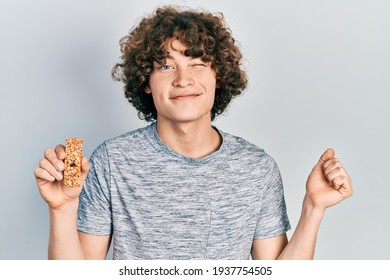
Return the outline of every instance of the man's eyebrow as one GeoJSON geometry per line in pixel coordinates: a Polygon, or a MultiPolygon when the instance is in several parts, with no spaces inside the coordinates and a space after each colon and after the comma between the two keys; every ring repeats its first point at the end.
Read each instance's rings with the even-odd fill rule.
{"type": "Polygon", "coordinates": [[[160,65],[166,63],[167,58],[168,59],[175,60],[174,57],[169,54],[167,54],[167,55],[163,57],[160,61],[154,60],[154,62],[160,65]]]}
{"type": "Polygon", "coordinates": [[[168,53],[167,54],[165,57],[165,59],[170,59],[175,60],[175,58],[171,55],[168,53]]]}
{"type": "MultiPolygon", "coordinates": [[[[175,60],[175,57],[168,53],[163,57],[163,60],[169,59],[171,60],[175,60]]],[[[192,60],[198,59],[202,59],[199,57],[191,57],[192,60]]],[[[160,64],[160,63],[156,61],[156,63],[160,64]]]]}

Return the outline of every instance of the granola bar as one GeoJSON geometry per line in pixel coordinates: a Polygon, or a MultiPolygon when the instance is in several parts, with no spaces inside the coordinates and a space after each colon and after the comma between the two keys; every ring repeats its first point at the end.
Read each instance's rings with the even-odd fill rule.
{"type": "Polygon", "coordinates": [[[80,187],[81,185],[80,181],[81,171],[82,149],[83,140],[80,138],[66,138],[66,156],[65,160],[64,179],[64,185],[67,187],[80,187]]]}

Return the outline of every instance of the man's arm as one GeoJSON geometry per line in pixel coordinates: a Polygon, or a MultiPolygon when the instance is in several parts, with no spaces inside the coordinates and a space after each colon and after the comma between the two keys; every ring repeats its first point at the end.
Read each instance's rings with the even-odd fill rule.
{"type": "MultiPolygon", "coordinates": [[[[76,223],[79,200],[79,197],[82,187],[65,187],[63,178],[64,160],[66,156],[64,145],[57,145],[55,149],[49,148],[45,150],[44,156],[39,163],[39,167],[35,169],[34,173],[39,191],[42,197],[47,204],[49,209],[50,221],[50,231],[48,255],[49,259],[105,259],[110,243],[110,236],[96,236],[78,232],[76,223]]],[[[90,168],[90,164],[85,157],[83,157],[81,167],[81,177],[80,182],[82,186],[90,168]]]]}
{"type": "Polygon", "coordinates": [[[288,243],[288,240],[286,234],[285,234],[280,235],[275,237],[254,240],[252,247],[252,259],[255,260],[273,260],[277,259],[288,243]]]}
{"type": "Polygon", "coordinates": [[[252,257],[254,259],[297,259],[301,260],[306,259],[313,259],[318,230],[324,213],[321,211],[308,207],[303,207],[300,220],[299,221],[295,231],[288,243],[288,240],[286,234],[271,238],[253,240],[252,257]]]}
{"type": "Polygon", "coordinates": [[[48,259],[79,259],[77,260],[86,259],[105,259],[110,245],[111,240],[111,236],[98,236],[85,233],[78,231],[76,223],[77,217],[78,200],[71,203],[60,209],[54,210],[49,208],[50,218],[50,230],[48,254],[48,259]]]}
{"type": "Polygon", "coordinates": [[[252,255],[252,259],[313,259],[318,231],[326,208],[334,205],[338,203],[352,195],[352,181],[341,163],[334,156],[334,150],[328,149],[322,156],[309,175],[306,185],[306,194],[304,200],[300,219],[294,233],[291,238],[290,242],[287,242],[286,234],[272,238],[256,240],[253,242],[252,255]]]}
{"type": "Polygon", "coordinates": [[[97,235],[93,235],[85,233],[79,231],[78,233],[82,248],[83,248],[85,256],[85,259],[96,260],[102,259],[102,260],[106,258],[110,245],[111,241],[111,236],[109,235],[103,235],[101,236],[97,235]]]}

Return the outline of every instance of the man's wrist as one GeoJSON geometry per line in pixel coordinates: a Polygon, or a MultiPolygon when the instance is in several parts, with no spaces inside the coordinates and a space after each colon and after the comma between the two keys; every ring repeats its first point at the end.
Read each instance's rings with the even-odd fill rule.
{"type": "Polygon", "coordinates": [[[60,215],[77,214],[78,208],[79,200],[78,198],[71,201],[70,201],[63,205],[59,207],[53,208],[49,206],[49,213],[52,215],[56,215],[54,216],[60,215]]]}
{"type": "Polygon", "coordinates": [[[306,218],[312,218],[322,220],[323,217],[325,213],[325,208],[314,205],[307,197],[306,195],[303,202],[302,212],[302,216],[306,218]]]}

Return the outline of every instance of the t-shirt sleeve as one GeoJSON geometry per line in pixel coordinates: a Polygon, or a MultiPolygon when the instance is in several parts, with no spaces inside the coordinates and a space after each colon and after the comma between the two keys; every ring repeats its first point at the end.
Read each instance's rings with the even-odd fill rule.
{"type": "Polygon", "coordinates": [[[110,176],[109,161],[105,144],[103,142],[94,152],[91,157],[90,162],[91,166],[84,184],[83,189],[80,195],[78,213],[77,224],[78,230],[87,233],[97,235],[110,235],[112,231],[112,221],[110,197],[110,176]]]}
{"type": "Polygon", "coordinates": [[[286,203],[285,203],[282,179],[280,172],[276,163],[272,157],[268,156],[266,167],[267,171],[264,176],[265,189],[263,194],[261,208],[255,232],[254,239],[260,239],[274,237],[282,234],[286,232],[291,228],[287,214],[286,203]]]}

